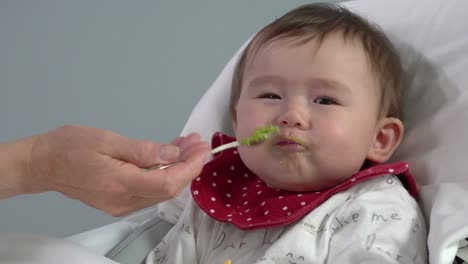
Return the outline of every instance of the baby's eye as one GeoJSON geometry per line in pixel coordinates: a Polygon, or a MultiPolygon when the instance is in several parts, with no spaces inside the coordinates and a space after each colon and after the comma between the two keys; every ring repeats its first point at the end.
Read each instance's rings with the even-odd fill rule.
{"type": "Polygon", "coordinates": [[[327,97],[320,97],[316,99],[315,98],[314,103],[325,105],[332,105],[337,104],[335,100],[331,98],[327,97]]]}
{"type": "Polygon", "coordinates": [[[273,93],[263,93],[265,94],[261,94],[258,98],[267,99],[280,99],[282,98],[278,95],[273,93]]]}

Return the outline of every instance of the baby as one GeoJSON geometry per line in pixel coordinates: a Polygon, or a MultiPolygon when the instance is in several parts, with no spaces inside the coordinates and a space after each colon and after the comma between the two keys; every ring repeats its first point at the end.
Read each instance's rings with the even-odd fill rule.
{"type": "MultiPolygon", "coordinates": [[[[238,140],[248,137],[258,127],[272,125],[279,127],[279,132],[264,143],[223,151],[206,164],[202,173],[191,184],[192,197],[178,222],[147,258],[147,263],[222,263],[229,258],[235,263],[427,263],[425,222],[415,199],[416,186],[406,163],[385,164],[401,141],[404,131],[401,117],[401,67],[398,54],[384,34],[362,18],[343,8],[334,5],[312,4],[294,9],[258,32],[240,57],[233,77],[231,97],[231,111],[234,130],[238,140]]],[[[213,147],[236,140],[217,132],[212,141],[213,147]]]]}

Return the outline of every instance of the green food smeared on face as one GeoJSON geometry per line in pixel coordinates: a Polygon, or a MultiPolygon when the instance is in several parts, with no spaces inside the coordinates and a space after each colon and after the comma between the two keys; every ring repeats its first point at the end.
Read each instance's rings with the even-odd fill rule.
{"type": "Polygon", "coordinates": [[[266,140],[274,134],[279,132],[279,127],[271,125],[265,127],[261,127],[255,130],[253,134],[249,137],[243,139],[238,142],[242,145],[252,146],[251,145],[260,143],[266,140]]]}

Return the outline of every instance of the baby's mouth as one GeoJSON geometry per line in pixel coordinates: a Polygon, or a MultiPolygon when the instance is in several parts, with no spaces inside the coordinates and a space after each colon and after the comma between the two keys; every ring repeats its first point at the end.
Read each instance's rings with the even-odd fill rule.
{"type": "Polygon", "coordinates": [[[296,150],[303,150],[307,148],[307,146],[305,143],[305,141],[299,138],[294,136],[289,136],[281,135],[276,137],[273,143],[277,146],[287,149],[296,150]]]}

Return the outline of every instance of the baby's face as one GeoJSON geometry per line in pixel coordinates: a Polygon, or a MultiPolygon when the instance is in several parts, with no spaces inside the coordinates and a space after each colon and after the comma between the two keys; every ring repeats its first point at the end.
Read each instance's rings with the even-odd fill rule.
{"type": "Polygon", "coordinates": [[[247,137],[260,126],[277,125],[280,129],[280,133],[268,141],[253,147],[240,146],[239,153],[246,166],[266,182],[275,187],[295,191],[311,191],[329,187],[342,181],[358,171],[366,159],[377,134],[378,114],[380,93],[377,79],[372,70],[362,46],[358,41],[346,40],[339,34],[332,34],[323,40],[318,49],[315,41],[300,45],[292,43],[290,39],[277,40],[261,48],[256,55],[247,62],[241,92],[236,109],[234,124],[237,140],[247,137]]]}

